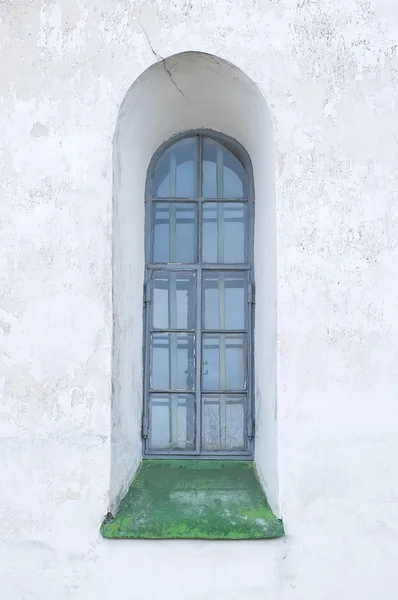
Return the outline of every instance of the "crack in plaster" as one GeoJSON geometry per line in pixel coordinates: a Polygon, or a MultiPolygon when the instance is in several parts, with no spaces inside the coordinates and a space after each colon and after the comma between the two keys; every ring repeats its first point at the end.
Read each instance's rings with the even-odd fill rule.
{"type": "Polygon", "coordinates": [[[149,46],[153,54],[158,61],[162,61],[164,69],[171,81],[174,86],[186,101],[186,98],[183,92],[177,84],[174,79],[171,72],[167,67],[166,62],[167,59],[158,54],[155,50],[146,31],[141,22],[139,18],[138,20],[139,24],[147,40],[149,46]]]}

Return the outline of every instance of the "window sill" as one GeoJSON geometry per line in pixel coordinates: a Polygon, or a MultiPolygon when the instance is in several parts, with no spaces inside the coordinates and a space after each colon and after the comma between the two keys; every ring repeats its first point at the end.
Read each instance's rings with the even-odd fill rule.
{"type": "Polygon", "coordinates": [[[252,461],[194,460],[143,460],[135,478],[118,511],[115,518],[106,518],[101,527],[101,533],[105,538],[156,539],[208,539],[229,540],[277,538],[284,535],[283,523],[273,515],[257,477],[254,465],[252,461]]]}

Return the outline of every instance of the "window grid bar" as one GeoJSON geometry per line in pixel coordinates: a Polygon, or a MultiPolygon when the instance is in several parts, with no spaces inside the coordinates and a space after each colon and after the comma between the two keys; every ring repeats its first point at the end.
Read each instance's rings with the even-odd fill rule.
{"type": "MultiPolygon", "coordinates": [[[[202,328],[201,331],[204,334],[229,334],[233,335],[235,334],[239,335],[248,333],[248,330],[246,328],[242,329],[210,329],[202,328]]],[[[193,334],[196,332],[196,328],[194,329],[163,329],[151,328],[150,333],[158,334],[169,333],[193,334]]]]}
{"type": "MultiPolygon", "coordinates": [[[[224,204],[219,203],[217,206],[217,229],[218,241],[217,256],[218,262],[224,263],[224,204]]],[[[219,334],[219,380],[221,389],[225,389],[226,385],[226,355],[225,338],[223,334],[219,334]]],[[[223,276],[220,272],[218,283],[218,314],[220,328],[225,328],[225,289],[223,276]]],[[[219,405],[219,443],[220,447],[226,447],[226,404],[225,399],[220,398],[219,405]]],[[[223,198],[223,156],[221,148],[218,146],[216,158],[216,173],[217,197],[223,198]]]]}
{"type": "MultiPolygon", "coordinates": [[[[152,395],[161,394],[165,394],[172,395],[170,394],[188,395],[192,396],[195,395],[194,390],[190,390],[177,388],[150,388],[149,392],[152,395]]],[[[237,390],[239,389],[225,390],[216,389],[212,390],[201,390],[201,396],[211,395],[210,396],[219,395],[230,396],[228,395],[247,396],[247,389],[237,390]]]]}
{"type": "MultiPolygon", "coordinates": [[[[150,426],[149,419],[149,379],[150,349],[150,322],[151,318],[150,305],[147,301],[145,291],[144,292],[143,302],[144,304],[144,323],[143,321],[144,331],[143,358],[144,373],[143,382],[143,399],[142,414],[143,418],[150,426]]],[[[152,223],[154,219],[154,204],[151,200],[151,197],[147,195],[145,201],[145,249],[146,261],[152,257],[152,223]]],[[[143,448],[145,454],[148,451],[150,434],[142,430],[143,438],[143,448]]],[[[144,278],[144,291],[150,280],[150,270],[146,268],[144,278]]]]}
{"type": "MultiPolygon", "coordinates": [[[[177,336],[170,335],[169,338],[169,380],[171,389],[177,389],[178,376],[177,347],[177,336]]],[[[178,440],[178,398],[174,394],[171,398],[171,405],[169,408],[169,442],[171,446],[178,440]]],[[[169,256],[170,262],[175,262],[176,258],[176,205],[170,202],[169,207],[169,256]]],[[[169,282],[169,321],[172,328],[174,328],[177,322],[176,305],[176,279],[174,273],[170,273],[169,282]]],[[[176,196],[176,156],[174,151],[170,151],[170,196],[176,196]]]]}
{"type": "Polygon", "coordinates": [[[151,328],[150,331],[151,334],[163,334],[170,333],[183,334],[185,333],[190,334],[194,334],[196,331],[196,326],[195,328],[189,329],[173,329],[167,328],[169,329],[157,328],[151,328]]]}
{"type": "Polygon", "coordinates": [[[217,389],[209,390],[211,389],[201,390],[201,396],[212,395],[218,395],[222,396],[235,395],[245,396],[248,392],[247,388],[243,388],[245,389],[233,389],[229,390],[221,389],[217,389]]]}
{"type": "MultiPolygon", "coordinates": [[[[200,263],[202,254],[202,206],[199,202],[198,211],[197,240],[197,258],[198,262],[197,285],[197,297],[196,308],[197,312],[196,329],[196,409],[196,434],[195,447],[199,455],[201,449],[202,427],[201,392],[202,353],[201,348],[202,343],[201,339],[202,319],[202,271],[200,263]]],[[[198,154],[197,176],[198,180],[197,184],[197,193],[202,195],[202,136],[199,135],[197,140],[198,154]]]]}
{"type": "MultiPolygon", "coordinates": [[[[175,271],[173,270],[182,271],[193,271],[199,268],[204,271],[208,270],[225,271],[223,270],[234,271],[251,271],[251,266],[247,263],[204,263],[200,264],[196,263],[149,263],[147,267],[149,271],[175,271]]],[[[198,228],[200,227],[198,223],[198,228]]]]}
{"type": "Polygon", "coordinates": [[[205,203],[209,202],[214,203],[218,202],[221,203],[227,202],[238,203],[247,203],[250,199],[247,197],[238,198],[234,197],[225,197],[227,198],[217,197],[214,198],[208,197],[205,198],[199,195],[194,197],[159,197],[153,196],[151,201],[158,203],[168,203],[172,202],[179,203],[205,203]]]}
{"type": "Polygon", "coordinates": [[[174,395],[172,394],[181,395],[181,394],[193,396],[195,395],[195,391],[194,390],[190,390],[179,388],[150,388],[149,391],[151,395],[161,394],[174,395]]]}
{"type": "Polygon", "coordinates": [[[201,394],[201,396],[204,397],[208,395],[210,396],[219,395],[231,396],[246,397],[247,395],[247,390],[227,390],[229,391],[223,390],[209,390],[203,391],[202,389],[201,394]]]}
{"type": "MultiPolygon", "coordinates": [[[[232,460],[247,459],[252,457],[252,452],[249,448],[247,451],[230,451],[226,449],[211,452],[202,450],[200,453],[200,458],[207,460],[218,459],[222,456],[222,460],[232,460]]],[[[148,449],[145,455],[155,456],[160,459],[166,459],[170,460],[170,456],[177,456],[182,459],[188,459],[199,456],[199,452],[194,450],[175,451],[170,452],[166,452],[163,450],[152,450],[148,449]]]]}

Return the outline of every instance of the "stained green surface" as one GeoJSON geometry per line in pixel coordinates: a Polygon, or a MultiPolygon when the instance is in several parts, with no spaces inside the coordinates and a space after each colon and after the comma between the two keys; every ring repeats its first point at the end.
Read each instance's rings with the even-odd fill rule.
{"type": "Polygon", "coordinates": [[[114,519],[106,519],[101,526],[101,534],[107,538],[136,538],[159,539],[182,538],[213,539],[259,539],[280,537],[284,535],[283,523],[273,515],[257,477],[254,465],[252,461],[192,460],[144,460],[114,519]]]}

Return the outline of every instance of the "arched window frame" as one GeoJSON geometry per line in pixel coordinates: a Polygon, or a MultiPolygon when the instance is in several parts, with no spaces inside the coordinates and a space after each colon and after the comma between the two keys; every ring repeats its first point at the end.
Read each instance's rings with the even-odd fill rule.
{"type": "MultiPolygon", "coordinates": [[[[254,416],[255,412],[254,393],[254,279],[254,182],[252,164],[248,153],[242,145],[234,139],[222,133],[206,129],[196,129],[183,132],[173,136],[161,145],[154,154],[147,171],[145,190],[145,264],[144,287],[143,394],[143,417],[142,428],[144,457],[165,458],[186,458],[247,460],[254,458],[254,416]],[[195,136],[208,138],[220,144],[236,156],[243,166],[246,174],[246,192],[243,197],[235,200],[247,202],[246,217],[247,236],[246,241],[247,263],[220,263],[213,265],[203,262],[200,255],[201,245],[200,208],[203,202],[233,201],[233,198],[210,198],[201,196],[202,187],[201,176],[202,144],[199,143],[200,152],[198,158],[199,164],[197,196],[188,200],[198,204],[198,261],[190,266],[200,271],[207,270],[221,271],[226,270],[247,272],[246,300],[247,304],[247,342],[246,359],[247,377],[246,392],[247,396],[246,417],[247,447],[246,451],[200,451],[201,405],[200,395],[201,389],[201,368],[196,354],[196,384],[194,393],[196,398],[196,438],[195,449],[191,451],[183,450],[148,450],[149,418],[150,338],[149,315],[149,307],[151,300],[151,273],[162,268],[150,262],[153,232],[152,221],[152,204],[158,200],[167,202],[167,198],[158,198],[153,195],[155,172],[156,166],[164,153],[178,141],[195,136]]],[[[197,289],[201,291],[196,296],[201,299],[197,304],[196,309],[202,320],[203,285],[198,280],[197,289]]],[[[183,263],[168,263],[173,270],[185,270],[183,263]]],[[[175,201],[184,202],[184,198],[178,197],[175,201]]],[[[203,326],[198,330],[201,338],[203,326]]],[[[202,342],[198,340],[196,344],[197,349],[202,342]]]]}

